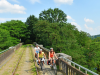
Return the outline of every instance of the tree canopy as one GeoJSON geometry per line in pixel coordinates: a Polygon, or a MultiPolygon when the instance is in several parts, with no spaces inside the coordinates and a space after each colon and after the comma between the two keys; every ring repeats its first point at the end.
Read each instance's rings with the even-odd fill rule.
{"type": "Polygon", "coordinates": [[[57,8],[52,9],[50,8],[47,10],[42,11],[39,15],[39,19],[42,20],[46,20],[50,22],[50,23],[61,22],[66,22],[67,20],[66,16],[67,18],[67,16],[63,11],[57,8]]]}
{"type": "Polygon", "coordinates": [[[11,37],[9,31],[8,31],[4,29],[1,29],[0,27],[0,50],[3,50],[11,46],[13,46],[19,43],[19,40],[13,37],[11,37]]]}
{"type": "Polygon", "coordinates": [[[38,20],[39,19],[34,16],[35,15],[30,15],[27,19],[25,23],[27,26],[27,31],[28,29],[27,34],[28,38],[26,39],[30,40],[29,39],[33,41],[34,40],[35,42],[35,38],[34,27],[38,20]]]}
{"type": "Polygon", "coordinates": [[[8,21],[4,23],[1,23],[0,28],[5,29],[9,31],[11,36],[14,37],[18,38],[19,39],[25,37],[25,35],[27,27],[22,21],[18,20],[10,20],[12,21],[8,21]]]}

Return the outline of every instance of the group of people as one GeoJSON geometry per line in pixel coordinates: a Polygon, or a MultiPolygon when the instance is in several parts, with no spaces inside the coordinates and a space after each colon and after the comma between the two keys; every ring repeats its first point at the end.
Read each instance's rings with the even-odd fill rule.
{"type": "MultiPolygon", "coordinates": [[[[44,56],[46,60],[46,56],[44,52],[41,51],[43,50],[39,48],[37,44],[36,43],[35,52],[35,57],[37,57],[39,65],[38,63],[39,66],[41,60],[44,60],[44,56]]],[[[53,52],[53,48],[50,48],[49,57],[48,55],[49,59],[51,65],[49,66],[52,66],[52,60],[54,60],[54,55],[56,58],[57,59],[58,59],[54,51],[53,52]]],[[[44,65],[44,62],[43,63],[44,65]]]]}

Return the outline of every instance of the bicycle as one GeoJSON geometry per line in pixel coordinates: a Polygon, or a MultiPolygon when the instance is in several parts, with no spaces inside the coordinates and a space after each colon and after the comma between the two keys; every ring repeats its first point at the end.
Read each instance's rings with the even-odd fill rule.
{"type": "Polygon", "coordinates": [[[45,62],[45,58],[40,58],[40,66],[42,71],[44,69],[44,65],[43,62],[45,62]]]}
{"type": "MultiPolygon", "coordinates": [[[[51,67],[52,70],[53,68],[55,75],[57,75],[57,68],[55,62],[54,64],[54,60],[52,60],[52,64],[53,64],[51,67]]],[[[57,59],[56,58],[56,60],[57,60],[57,59]]]]}

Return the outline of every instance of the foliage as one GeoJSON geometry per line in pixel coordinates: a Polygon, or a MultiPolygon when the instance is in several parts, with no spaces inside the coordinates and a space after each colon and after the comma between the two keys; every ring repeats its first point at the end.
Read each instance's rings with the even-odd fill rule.
{"type": "Polygon", "coordinates": [[[100,37],[100,34],[96,35],[92,35],[94,36],[89,35],[89,37],[92,39],[96,39],[94,38],[100,37]]]}
{"type": "Polygon", "coordinates": [[[37,22],[38,20],[39,19],[34,16],[35,15],[30,15],[27,19],[25,23],[27,26],[27,36],[28,38],[26,39],[31,39],[29,40],[35,41],[35,35],[34,30],[34,26],[37,22]]]}
{"type": "Polygon", "coordinates": [[[10,35],[8,31],[0,28],[0,49],[2,49],[2,50],[10,46],[10,44],[13,44],[11,43],[13,42],[9,41],[10,37],[10,35]]]}
{"type": "Polygon", "coordinates": [[[18,20],[10,20],[12,21],[8,21],[4,23],[1,23],[0,28],[8,30],[10,32],[10,36],[13,37],[17,38],[18,39],[22,38],[20,39],[24,40],[26,35],[25,35],[27,28],[27,27],[22,21],[18,20]]]}
{"type": "Polygon", "coordinates": [[[47,10],[42,11],[39,15],[39,19],[42,20],[47,20],[51,23],[53,23],[58,22],[56,23],[61,22],[66,22],[67,20],[66,16],[67,18],[67,16],[63,11],[57,8],[53,9],[50,8],[47,10]]]}
{"type": "Polygon", "coordinates": [[[11,37],[9,31],[8,31],[4,29],[1,29],[0,27],[0,50],[2,50],[6,49],[11,46],[13,46],[19,43],[19,40],[13,37],[11,37]]]}

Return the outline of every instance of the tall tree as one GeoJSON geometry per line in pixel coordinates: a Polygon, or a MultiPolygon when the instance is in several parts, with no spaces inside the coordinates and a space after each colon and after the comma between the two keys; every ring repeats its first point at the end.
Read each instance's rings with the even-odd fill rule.
{"type": "Polygon", "coordinates": [[[28,35],[28,39],[32,40],[36,40],[35,39],[34,26],[38,21],[38,17],[37,19],[34,15],[30,15],[27,19],[25,23],[25,24],[29,26],[27,27],[28,33],[27,37],[28,35]]]}
{"type": "Polygon", "coordinates": [[[39,15],[39,19],[42,20],[46,20],[50,22],[50,23],[59,22],[66,22],[67,20],[66,16],[67,18],[67,16],[63,11],[57,8],[53,9],[50,8],[47,10],[42,11],[39,15]]]}

